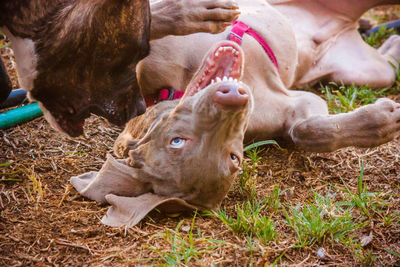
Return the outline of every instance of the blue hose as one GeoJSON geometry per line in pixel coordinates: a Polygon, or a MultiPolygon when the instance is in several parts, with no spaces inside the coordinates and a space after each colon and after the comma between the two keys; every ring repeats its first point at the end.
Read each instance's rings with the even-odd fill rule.
{"type": "Polygon", "coordinates": [[[366,32],[367,37],[373,33],[374,33],[378,32],[381,27],[386,27],[386,29],[391,29],[393,28],[397,30],[400,30],[400,20],[397,20],[393,21],[377,25],[377,26],[367,31],[366,32]]]}

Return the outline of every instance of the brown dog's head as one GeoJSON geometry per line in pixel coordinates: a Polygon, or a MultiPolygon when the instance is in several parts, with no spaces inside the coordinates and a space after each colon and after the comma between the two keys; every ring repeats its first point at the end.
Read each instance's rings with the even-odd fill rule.
{"type": "Polygon", "coordinates": [[[199,208],[211,209],[216,207],[223,199],[240,167],[243,155],[243,140],[253,102],[251,91],[246,85],[241,82],[243,63],[243,53],[241,48],[235,43],[224,41],[215,46],[204,61],[203,65],[190,83],[184,96],[176,107],[160,113],[156,118],[143,138],[130,148],[130,165],[138,170],[139,179],[147,184],[151,184],[152,190],[156,195],[175,197],[182,199],[199,208]]]}
{"type": "MultiPolygon", "coordinates": [[[[105,117],[111,122],[118,125],[122,125],[132,117],[142,114],[145,110],[145,104],[139,90],[135,71],[136,63],[147,55],[149,51],[150,12],[148,0],[83,0],[75,1],[54,2],[54,4],[42,4],[47,6],[45,19],[37,20],[32,38],[34,46],[36,65],[36,74],[29,96],[39,102],[47,118],[54,127],[65,132],[71,136],[77,136],[83,133],[84,120],[92,113],[105,117]]],[[[33,12],[39,13],[40,9],[37,5],[31,4],[31,8],[35,8],[33,12]]],[[[40,3],[36,0],[31,2],[40,3]]]]}

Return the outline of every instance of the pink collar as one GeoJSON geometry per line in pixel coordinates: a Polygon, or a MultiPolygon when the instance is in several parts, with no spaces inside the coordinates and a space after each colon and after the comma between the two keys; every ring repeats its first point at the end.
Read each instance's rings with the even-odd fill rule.
{"type": "MultiPolygon", "coordinates": [[[[278,70],[279,68],[278,63],[274,53],[266,41],[256,32],[248,25],[241,21],[236,21],[232,23],[233,26],[228,36],[228,40],[235,42],[240,45],[241,45],[244,34],[246,33],[251,36],[258,41],[273,63],[278,70]]],[[[145,101],[147,107],[151,106],[159,102],[166,100],[172,100],[181,98],[185,93],[182,91],[176,91],[172,88],[167,89],[161,89],[158,94],[152,94],[144,96],[145,101]]]]}
{"type": "Polygon", "coordinates": [[[144,96],[145,102],[147,107],[149,107],[156,104],[157,103],[166,100],[173,100],[181,98],[184,94],[184,92],[182,91],[176,91],[172,88],[168,88],[170,89],[161,89],[157,95],[157,93],[155,94],[146,95],[144,96]]]}
{"type": "Polygon", "coordinates": [[[235,42],[240,45],[241,45],[244,34],[246,33],[251,36],[258,41],[273,63],[278,70],[279,68],[278,63],[274,53],[273,52],[273,51],[265,40],[256,32],[249,26],[243,22],[241,21],[236,21],[232,23],[233,27],[227,39],[235,42]]]}

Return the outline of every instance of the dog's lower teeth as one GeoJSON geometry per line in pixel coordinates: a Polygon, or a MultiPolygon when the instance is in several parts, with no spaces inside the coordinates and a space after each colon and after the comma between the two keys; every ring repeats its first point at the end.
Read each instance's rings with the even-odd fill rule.
{"type": "Polygon", "coordinates": [[[233,82],[233,78],[231,77],[230,76],[228,80],[231,82],[233,82]]]}
{"type": "Polygon", "coordinates": [[[221,78],[217,77],[216,78],[216,82],[221,82],[222,81],[221,78]]]}

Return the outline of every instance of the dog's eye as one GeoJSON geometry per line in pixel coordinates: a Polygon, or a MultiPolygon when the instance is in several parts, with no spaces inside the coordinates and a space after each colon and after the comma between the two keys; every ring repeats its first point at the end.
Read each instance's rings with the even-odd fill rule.
{"type": "Polygon", "coordinates": [[[171,141],[170,146],[173,148],[181,148],[185,145],[186,141],[185,139],[177,137],[178,138],[175,138],[171,141]]]}
{"type": "Polygon", "coordinates": [[[230,156],[232,160],[232,161],[235,165],[239,165],[240,164],[239,159],[235,154],[231,153],[230,156]]]}

